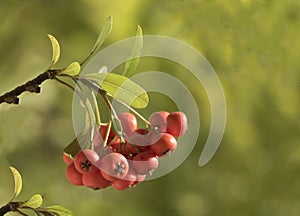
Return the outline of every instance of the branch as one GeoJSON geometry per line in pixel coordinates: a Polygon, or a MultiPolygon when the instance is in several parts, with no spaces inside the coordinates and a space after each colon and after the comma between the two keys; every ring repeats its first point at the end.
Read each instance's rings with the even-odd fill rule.
{"type": "Polygon", "coordinates": [[[7,213],[13,211],[15,211],[20,207],[21,203],[19,202],[13,202],[6,204],[7,205],[1,207],[0,210],[0,216],[4,216],[7,213]]]}
{"type": "Polygon", "coordinates": [[[0,104],[2,103],[15,104],[19,104],[19,100],[18,96],[20,96],[23,92],[40,93],[41,88],[38,86],[41,84],[46,80],[50,79],[54,79],[58,74],[58,72],[61,70],[56,70],[50,69],[39,75],[35,78],[29,81],[22,85],[17,87],[11,91],[6,93],[1,96],[0,97],[0,104]]]}

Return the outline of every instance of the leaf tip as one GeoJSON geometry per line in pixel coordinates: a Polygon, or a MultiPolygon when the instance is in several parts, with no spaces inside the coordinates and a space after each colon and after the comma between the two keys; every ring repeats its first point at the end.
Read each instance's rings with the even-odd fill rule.
{"type": "Polygon", "coordinates": [[[14,187],[14,191],[12,199],[13,199],[19,195],[21,193],[22,189],[22,179],[21,175],[17,169],[11,166],[9,168],[11,171],[13,175],[14,179],[14,183],[15,183],[14,187]]]}
{"type": "Polygon", "coordinates": [[[60,56],[60,46],[57,40],[53,35],[49,34],[47,34],[47,35],[50,40],[52,47],[52,52],[53,50],[52,57],[52,62],[51,66],[55,64],[58,60],[60,56]]]}
{"type": "Polygon", "coordinates": [[[108,16],[107,19],[108,20],[111,22],[113,21],[113,17],[112,16],[108,16]]]}

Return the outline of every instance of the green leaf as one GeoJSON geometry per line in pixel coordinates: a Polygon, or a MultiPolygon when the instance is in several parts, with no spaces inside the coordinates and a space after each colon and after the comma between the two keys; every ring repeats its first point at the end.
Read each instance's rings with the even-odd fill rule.
{"type": "Polygon", "coordinates": [[[112,119],[112,124],[114,128],[115,132],[117,132],[118,135],[123,136],[123,129],[120,121],[115,112],[112,112],[111,121],[112,119]]]}
{"type": "Polygon", "coordinates": [[[102,74],[104,73],[95,73],[93,74],[88,74],[81,77],[83,77],[90,80],[91,81],[96,83],[102,88],[111,96],[115,99],[125,103],[130,106],[134,107],[135,108],[143,108],[147,106],[149,102],[149,99],[147,94],[145,90],[137,84],[132,81],[129,79],[121,75],[110,73],[102,74]]]}
{"type": "Polygon", "coordinates": [[[143,47],[143,35],[142,30],[140,26],[138,26],[135,43],[132,50],[130,55],[130,59],[126,62],[125,67],[125,69],[123,75],[129,77],[132,75],[132,74],[136,69],[139,62],[140,58],[141,51],[143,47]]]}
{"type": "Polygon", "coordinates": [[[85,119],[84,126],[81,130],[79,134],[77,136],[64,150],[65,153],[71,155],[73,158],[81,149],[85,148],[89,148],[92,146],[92,142],[93,128],[95,127],[96,123],[96,119],[94,110],[87,95],[88,94],[90,93],[90,88],[89,91],[83,94],[84,89],[80,87],[79,89],[81,96],[78,96],[79,101],[81,106],[84,108],[85,114],[85,119]]]}
{"type": "Polygon", "coordinates": [[[36,209],[35,214],[36,212],[37,216],[40,216],[42,214],[45,216],[57,216],[57,214],[51,212],[45,209],[40,209],[37,211],[36,209]]]}
{"type": "Polygon", "coordinates": [[[34,213],[38,216],[42,216],[42,213],[38,212],[37,210],[33,209],[34,213]]]}
{"type": "Polygon", "coordinates": [[[55,37],[49,34],[47,35],[51,42],[52,46],[52,61],[51,66],[55,64],[58,60],[60,56],[60,46],[58,42],[55,37]]]}
{"type": "Polygon", "coordinates": [[[113,21],[112,17],[110,16],[109,16],[106,21],[101,31],[92,50],[92,52],[94,52],[103,44],[110,34],[112,29],[113,21]]]}
{"type": "MultiPolygon", "coordinates": [[[[64,153],[71,156],[71,157],[75,158],[76,154],[86,147],[90,149],[91,145],[92,140],[91,135],[92,135],[94,130],[92,129],[95,128],[91,125],[94,123],[90,123],[87,116],[86,116],[86,120],[85,125],[83,129],[79,134],[69,145],[64,148],[64,153]],[[84,145],[79,145],[82,144],[84,145]]],[[[93,117],[94,118],[95,118],[94,114],[93,117]]],[[[87,115],[89,114],[85,114],[87,115]]]]}
{"type": "Polygon", "coordinates": [[[83,132],[90,135],[90,134],[96,123],[95,111],[94,111],[93,107],[88,99],[87,98],[85,102],[86,114],[86,119],[85,126],[83,132]]]}
{"type": "Polygon", "coordinates": [[[79,63],[78,62],[74,62],[72,63],[66,68],[59,73],[60,74],[65,74],[71,76],[75,76],[79,74],[81,69],[81,67],[79,63]]]}
{"type": "Polygon", "coordinates": [[[74,139],[68,146],[64,148],[64,152],[69,155],[70,155],[74,158],[76,155],[81,149],[80,145],[79,144],[78,139],[81,139],[80,135],[79,137],[74,139]]]}
{"type": "Polygon", "coordinates": [[[51,206],[44,209],[46,209],[50,212],[51,212],[58,216],[73,216],[72,210],[71,212],[70,210],[58,205],[54,205],[56,206],[51,206]]]}
{"type": "Polygon", "coordinates": [[[83,61],[81,64],[82,65],[84,65],[98,50],[103,44],[110,34],[112,29],[113,21],[112,17],[110,16],[109,16],[106,21],[101,31],[101,32],[98,37],[95,44],[90,53],[83,61]]]}
{"type": "Polygon", "coordinates": [[[14,191],[13,195],[12,200],[20,194],[22,190],[22,178],[19,172],[18,171],[18,170],[11,166],[12,167],[9,167],[13,175],[14,179],[14,191]]]}
{"type": "Polygon", "coordinates": [[[37,208],[38,208],[42,205],[43,201],[43,199],[41,195],[40,194],[36,194],[34,195],[27,201],[22,204],[22,207],[37,208]]]}

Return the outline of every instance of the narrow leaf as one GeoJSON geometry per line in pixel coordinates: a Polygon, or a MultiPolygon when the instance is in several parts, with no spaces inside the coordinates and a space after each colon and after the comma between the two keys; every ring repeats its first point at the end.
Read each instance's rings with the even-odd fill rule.
{"type": "Polygon", "coordinates": [[[115,99],[123,102],[130,106],[134,107],[135,108],[143,108],[147,106],[149,102],[149,99],[147,94],[145,90],[137,84],[132,81],[129,79],[121,75],[110,73],[102,74],[104,73],[95,73],[93,74],[88,74],[81,77],[83,77],[90,80],[91,81],[97,83],[102,88],[111,96],[115,99]]]}
{"type": "Polygon", "coordinates": [[[60,56],[60,47],[58,42],[55,37],[49,34],[46,36],[48,36],[51,42],[52,46],[52,61],[51,66],[55,64],[58,60],[60,56]]]}
{"type": "Polygon", "coordinates": [[[93,49],[92,48],[92,52],[96,51],[105,41],[107,39],[111,32],[113,23],[113,20],[111,16],[109,16],[106,21],[102,29],[100,34],[97,39],[93,49]]]}
{"type": "Polygon", "coordinates": [[[75,76],[79,74],[81,69],[80,64],[78,62],[74,62],[72,63],[66,68],[59,73],[61,74],[65,74],[71,76],[75,76]]]}
{"type": "Polygon", "coordinates": [[[22,207],[37,208],[38,208],[42,205],[43,201],[43,199],[41,195],[40,194],[36,194],[34,195],[27,201],[22,204],[22,207]]]}
{"type": "Polygon", "coordinates": [[[64,153],[74,158],[78,152],[87,147],[88,149],[91,145],[94,125],[95,123],[95,116],[93,113],[92,117],[93,119],[91,123],[89,120],[88,114],[86,111],[86,120],[85,125],[83,129],[79,134],[69,145],[64,148],[64,153]]]}
{"type": "Polygon", "coordinates": [[[94,111],[93,107],[90,102],[90,100],[86,99],[86,105],[85,103],[86,113],[86,120],[85,125],[84,132],[88,134],[89,133],[91,132],[96,123],[95,111],[94,111]]]}
{"type": "Polygon", "coordinates": [[[58,216],[58,215],[45,209],[41,209],[40,211],[40,208],[37,212],[36,210],[35,213],[39,213],[38,216],[40,216],[42,214],[45,216],[58,216]]]}
{"type": "Polygon", "coordinates": [[[15,183],[14,187],[14,191],[12,199],[13,199],[19,195],[21,193],[22,189],[22,178],[19,172],[18,171],[18,170],[11,166],[12,167],[9,167],[13,175],[14,179],[14,183],[15,183]]]}
{"type": "MultiPolygon", "coordinates": [[[[84,126],[81,130],[81,131],[77,136],[64,150],[64,152],[72,156],[73,157],[83,148],[90,148],[92,144],[92,139],[93,129],[96,124],[96,119],[94,110],[92,106],[88,97],[86,97],[89,92],[85,92],[87,93],[83,93],[79,96],[80,105],[84,108],[85,114],[85,119],[84,126]]],[[[85,90],[83,88],[79,88],[82,93],[85,90]]]]}
{"type": "Polygon", "coordinates": [[[123,132],[122,134],[123,129],[121,125],[121,123],[117,116],[116,116],[114,112],[113,112],[111,117],[113,128],[114,126],[114,131],[117,132],[118,135],[123,136],[123,132]]]}
{"type": "Polygon", "coordinates": [[[38,211],[34,209],[33,210],[36,215],[37,216],[43,216],[41,215],[43,214],[38,211]]]}
{"type": "Polygon", "coordinates": [[[129,59],[126,63],[125,65],[125,69],[123,75],[129,77],[132,75],[132,74],[136,69],[139,62],[141,51],[143,47],[143,35],[142,30],[140,26],[138,26],[135,43],[131,52],[129,59]]]}
{"type": "Polygon", "coordinates": [[[44,209],[46,209],[50,212],[51,212],[58,216],[73,216],[72,210],[71,212],[70,210],[58,205],[54,205],[56,206],[51,206],[44,209]]]}
{"type": "Polygon", "coordinates": [[[83,61],[81,64],[82,65],[83,65],[95,54],[105,41],[107,39],[111,32],[113,23],[113,20],[111,16],[109,16],[106,21],[101,31],[101,32],[98,37],[95,44],[90,53],[83,61]]]}

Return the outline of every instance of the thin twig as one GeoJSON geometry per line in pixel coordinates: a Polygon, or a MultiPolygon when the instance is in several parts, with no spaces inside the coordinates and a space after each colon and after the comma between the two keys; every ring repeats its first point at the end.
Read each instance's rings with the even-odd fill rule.
{"type": "MultiPolygon", "coordinates": [[[[93,114],[89,112],[89,109],[87,105],[87,100],[89,100],[85,97],[84,97],[82,93],[80,88],[79,88],[80,90],[79,90],[75,88],[69,84],[63,81],[56,77],[55,76],[55,80],[64,85],[67,87],[78,96],[85,108],[88,114],[89,122],[92,124],[93,120],[92,122],[92,116],[93,114]]],[[[93,129],[94,125],[90,125],[91,129],[92,127],[93,129]]],[[[80,86],[77,84],[76,84],[76,85],[80,86]]]]}
{"type": "MultiPolygon", "coordinates": [[[[124,106],[126,107],[136,115],[143,121],[147,124],[150,125],[150,122],[144,117],[134,109],[132,107],[125,103],[120,100],[119,100],[115,98],[114,99],[116,100],[124,106]]],[[[113,96],[109,95],[107,95],[111,97],[113,96]]]]}
{"type": "Polygon", "coordinates": [[[150,122],[133,108],[127,104],[120,100],[107,93],[107,92],[98,85],[95,83],[89,80],[81,77],[77,79],[82,82],[84,84],[96,90],[104,99],[107,104],[110,108],[110,109],[114,110],[109,100],[104,98],[106,97],[107,99],[107,95],[108,96],[116,100],[122,104],[122,105],[126,107],[131,111],[143,121],[148,125],[150,125],[150,122]]]}
{"type": "Polygon", "coordinates": [[[99,105],[98,107],[97,99],[93,91],[92,92],[93,101],[94,105],[96,118],[96,121],[99,127],[101,126],[101,118],[99,110],[99,105]]]}
{"type": "Polygon", "coordinates": [[[0,96],[0,104],[2,103],[15,104],[19,104],[19,98],[18,98],[23,92],[40,93],[41,88],[40,87],[39,85],[43,83],[46,80],[50,79],[54,79],[58,74],[60,70],[49,69],[36,77],[33,79],[29,81],[24,84],[17,87],[9,92],[6,93],[0,96]]]}
{"type": "Polygon", "coordinates": [[[22,210],[16,209],[15,212],[17,212],[21,215],[25,216],[29,216],[28,215],[21,211],[22,210]]]}
{"type": "Polygon", "coordinates": [[[4,216],[6,213],[14,211],[18,211],[16,210],[21,206],[22,202],[11,202],[7,204],[6,205],[1,207],[0,210],[0,216],[4,216]]]}

